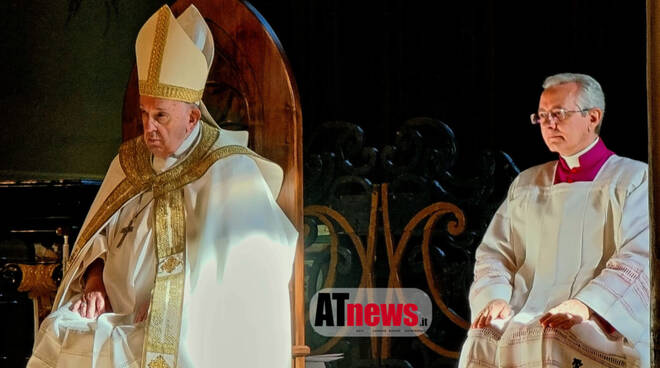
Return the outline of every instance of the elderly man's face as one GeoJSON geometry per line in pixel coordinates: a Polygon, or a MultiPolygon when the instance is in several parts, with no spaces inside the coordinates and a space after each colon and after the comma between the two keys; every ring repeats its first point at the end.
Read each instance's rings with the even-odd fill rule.
{"type": "Polygon", "coordinates": [[[156,156],[161,158],[165,158],[174,153],[190,133],[199,119],[200,115],[200,111],[189,104],[183,102],[145,96],[140,96],[140,102],[141,118],[144,132],[143,137],[146,144],[150,151],[156,156]]]}
{"type": "MultiPolygon", "coordinates": [[[[541,130],[544,141],[548,147],[552,152],[556,152],[564,156],[570,156],[580,151],[585,148],[595,140],[597,135],[595,130],[603,113],[598,109],[591,109],[585,114],[578,112],[568,113],[566,118],[562,121],[549,119],[541,123],[541,130]]],[[[563,109],[570,111],[591,108],[591,106],[580,106],[576,105],[578,90],[579,86],[575,83],[566,83],[547,88],[542,94],[540,99],[538,111],[544,111],[549,112],[555,109],[563,109]]]]}

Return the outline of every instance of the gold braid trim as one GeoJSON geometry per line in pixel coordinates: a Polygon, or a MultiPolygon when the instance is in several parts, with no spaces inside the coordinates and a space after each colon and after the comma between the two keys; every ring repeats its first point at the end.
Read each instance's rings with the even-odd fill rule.
{"type": "Polygon", "coordinates": [[[148,364],[148,368],[170,368],[170,367],[165,360],[161,355],[159,355],[148,364]]]}
{"type": "Polygon", "coordinates": [[[154,211],[154,216],[157,220],[154,226],[156,235],[157,255],[159,261],[164,259],[172,255],[182,252],[185,248],[185,228],[183,200],[183,190],[173,190],[155,198],[154,211]]]}
{"type": "MultiPolygon", "coordinates": [[[[154,188],[161,185],[169,181],[176,181],[184,172],[188,172],[198,165],[203,158],[208,155],[218,138],[219,134],[219,130],[208,125],[200,121],[202,137],[196,147],[184,161],[159,174],[155,173],[151,165],[151,154],[142,137],[137,137],[123,144],[120,149],[120,161],[122,168],[126,174],[128,180],[139,186],[149,182],[149,186],[154,188]]],[[[156,190],[153,195],[157,195],[156,190]]]]}
{"type": "Polygon", "coordinates": [[[138,82],[139,86],[139,91],[140,95],[145,95],[155,97],[182,101],[192,103],[202,100],[204,89],[200,90],[196,90],[183,87],[156,82],[154,83],[148,80],[141,80],[138,82]]]}
{"type": "Polygon", "coordinates": [[[164,192],[175,190],[184,186],[195,180],[205,174],[212,165],[217,161],[223,158],[236,154],[242,154],[263,159],[263,158],[245,147],[237,145],[228,145],[216,149],[206,156],[202,160],[199,164],[182,173],[175,178],[159,177],[155,179],[157,183],[154,187],[154,196],[157,196],[164,192]]]}
{"type": "MultiPolygon", "coordinates": [[[[99,209],[94,215],[86,227],[81,232],[75,244],[69,265],[73,265],[78,262],[84,246],[91,238],[110,218],[117,211],[129,200],[141,192],[147,189],[146,185],[136,186],[124,178],[115,188],[106,199],[99,209]]],[[[72,268],[68,267],[67,275],[72,268]]]]}
{"type": "Polygon", "coordinates": [[[119,152],[120,164],[123,170],[126,175],[126,179],[136,186],[146,185],[151,186],[151,183],[156,174],[151,165],[151,154],[146,145],[142,136],[140,136],[126,142],[120,146],[119,152]]]}
{"type": "Polygon", "coordinates": [[[182,260],[176,257],[169,257],[160,266],[160,270],[164,272],[171,273],[175,270],[178,266],[183,264],[182,260]]]}
{"type": "Polygon", "coordinates": [[[167,39],[167,35],[169,27],[170,17],[170,9],[165,5],[159,9],[154,39],[150,59],[147,81],[153,84],[159,83],[158,82],[160,75],[165,47],[167,39]]]}
{"type": "MultiPolygon", "coordinates": [[[[158,270],[150,304],[145,340],[146,342],[143,353],[143,367],[147,364],[147,355],[171,355],[175,366],[177,359],[179,342],[185,273],[183,267],[173,274],[162,270],[158,270]]],[[[154,200],[154,219],[155,239],[158,263],[170,256],[175,256],[183,260],[185,256],[185,216],[183,204],[183,190],[179,189],[165,193],[154,200]]]]}

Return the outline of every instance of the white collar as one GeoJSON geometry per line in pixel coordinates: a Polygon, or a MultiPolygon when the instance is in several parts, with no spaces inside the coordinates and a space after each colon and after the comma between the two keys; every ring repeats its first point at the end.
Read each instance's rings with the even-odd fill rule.
{"type": "Polygon", "coordinates": [[[200,128],[201,122],[199,121],[188,136],[184,140],[175,152],[166,158],[162,158],[152,155],[152,168],[158,173],[165,171],[184,158],[191,152],[197,141],[201,130],[200,128]]]}
{"type": "Polygon", "coordinates": [[[570,169],[580,166],[579,157],[590,150],[592,148],[596,145],[599,140],[599,137],[595,137],[597,138],[589,145],[585,148],[579,152],[573,155],[569,156],[565,156],[561,155],[562,159],[563,158],[570,169]]]}

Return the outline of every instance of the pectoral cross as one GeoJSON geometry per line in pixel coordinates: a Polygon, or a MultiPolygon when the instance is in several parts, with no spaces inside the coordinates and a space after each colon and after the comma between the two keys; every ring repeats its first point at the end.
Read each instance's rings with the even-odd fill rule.
{"type": "MultiPolygon", "coordinates": [[[[127,235],[134,230],[133,224],[135,220],[142,211],[148,206],[152,199],[150,199],[144,206],[135,213],[130,221],[127,226],[121,229],[120,230],[120,234],[121,232],[122,236],[118,243],[116,249],[120,248],[124,241],[127,235]]],[[[140,196],[138,200],[138,204],[142,203],[142,199],[144,194],[143,192],[140,196]]]]}
{"type": "Polygon", "coordinates": [[[131,222],[125,227],[120,230],[120,233],[122,233],[122,236],[118,243],[117,248],[120,248],[124,241],[127,235],[134,230],[133,225],[133,220],[131,220],[131,222]]]}

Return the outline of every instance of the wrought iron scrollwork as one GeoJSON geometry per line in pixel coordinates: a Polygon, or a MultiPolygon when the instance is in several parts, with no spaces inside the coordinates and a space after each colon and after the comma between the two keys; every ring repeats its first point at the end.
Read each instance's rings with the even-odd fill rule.
{"type": "MultiPolygon", "coordinates": [[[[391,144],[379,149],[367,145],[364,133],[358,125],[337,121],[325,123],[307,140],[305,150],[306,256],[307,300],[318,290],[327,287],[415,287],[427,291],[434,303],[433,324],[427,333],[419,336],[417,349],[424,350],[424,360],[442,364],[455,360],[468,325],[467,291],[472,279],[473,254],[493,214],[505,195],[509,184],[519,172],[509,156],[500,151],[483,150],[467,175],[456,167],[459,158],[456,139],[451,129],[441,121],[429,118],[414,118],[403,123],[391,144]]],[[[393,358],[392,351],[401,356],[399,340],[371,337],[371,359],[397,366],[408,364],[393,358]]],[[[340,337],[323,338],[314,334],[310,328],[307,336],[314,354],[322,354],[334,348],[350,354],[340,342],[353,340],[340,337]]]]}

